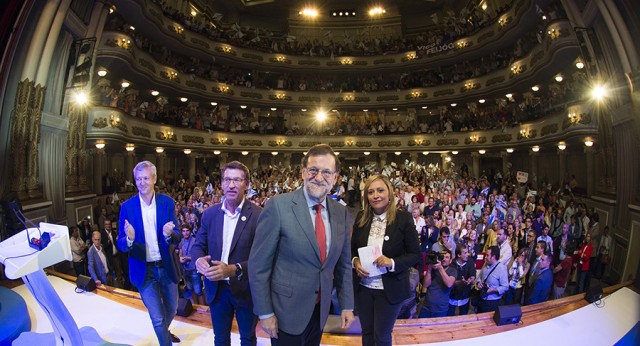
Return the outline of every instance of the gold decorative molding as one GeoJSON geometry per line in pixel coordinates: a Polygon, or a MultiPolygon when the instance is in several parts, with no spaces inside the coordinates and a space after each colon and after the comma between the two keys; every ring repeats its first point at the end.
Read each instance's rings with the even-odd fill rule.
{"type": "Polygon", "coordinates": [[[302,141],[297,145],[300,147],[311,147],[318,144],[322,144],[322,142],[318,141],[302,141]]]}
{"type": "Polygon", "coordinates": [[[396,141],[388,140],[386,141],[380,141],[378,144],[379,147],[398,147],[402,145],[401,142],[402,141],[396,141]]]}
{"type": "Polygon", "coordinates": [[[138,136],[149,138],[151,138],[151,133],[149,129],[141,127],[136,126],[132,126],[132,134],[138,136]]]}
{"type": "Polygon", "coordinates": [[[508,142],[512,140],[512,134],[500,134],[498,135],[494,135],[492,138],[492,143],[508,142]]]}
{"type": "Polygon", "coordinates": [[[262,146],[262,141],[260,140],[239,140],[239,145],[244,146],[262,146]]]}
{"type": "Polygon", "coordinates": [[[92,127],[98,128],[100,129],[104,128],[108,126],[108,122],[106,118],[104,117],[98,117],[100,118],[95,118],[92,124],[92,127]]]}
{"type": "Polygon", "coordinates": [[[183,135],[182,138],[183,142],[188,143],[197,143],[204,144],[204,142],[205,142],[203,137],[186,135],[183,135]]]}
{"type": "Polygon", "coordinates": [[[450,138],[448,139],[439,139],[436,144],[439,146],[450,145],[458,145],[459,141],[458,139],[454,139],[450,138]]]}

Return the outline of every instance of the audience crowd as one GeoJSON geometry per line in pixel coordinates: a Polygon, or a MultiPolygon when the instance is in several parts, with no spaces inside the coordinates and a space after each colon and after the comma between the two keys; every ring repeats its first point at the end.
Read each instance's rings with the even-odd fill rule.
{"type": "MultiPolygon", "coordinates": [[[[447,313],[451,315],[468,311],[474,283],[470,275],[483,268],[483,255],[487,267],[494,265],[509,274],[504,289],[495,293],[502,303],[530,304],[585,291],[590,285],[591,276],[602,278],[607,267],[611,242],[607,227],[601,230],[598,213],[575,200],[578,184],[574,177],[567,176],[558,189],[542,179],[540,186],[518,182],[512,173],[488,175],[473,179],[464,165],[458,170],[443,170],[437,166],[406,162],[399,166],[394,163],[379,170],[371,166],[341,172],[341,177],[331,196],[356,211],[361,207],[363,187],[368,176],[377,172],[388,176],[395,189],[394,196],[398,208],[412,213],[426,262],[414,269],[423,278],[432,265],[428,261],[429,253],[448,254],[441,264],[448,275],[455,276],[459,273],[468,273],[463,277],[457,276],[453,286],[429,288],[415,282],[418,293],[446,289],[446,294],[431,294],[425,298],[420,294],[409,302],[413,306],[403,310],[403,318],[438,315],[431,311],[423,315],[417,309],[450,304],[447,313]],[[449,303],[428,301],[434,297],[446,299],[449,303]],[[575,288],[566,290],[574,281],[575,288]]],[[[193,177],[187,177],[184,171],[175,174],[169,171],[158,177],[158,188],[175,199],[176,205],[175,213],[182,232],[198,233],[201,214],[224,198],[220,183],[220,171],[209,172],[200,171],[193,177]]],[[[293,191],[302,185],[300,167],[271,167],[252,170],[247,197],[251,202],[264,207],[268,200],[277,194],[293,191]]],[[[97,224],[88,219],[71,228],[76,244],[74,252],[74,269],[84,271],[81,264],[91,243],[92,231],[102,231],[103,247],[109,248],[109,233],[105,233],[105,225],[110,231],[117,223],[121,198],[115,193],[106,197],[106,203],[99,208],[97,224]]],[[[118,275],[115,284],[130,288],[125,277],[126,259],[112,253],[114,273],[118,275]]],[[[185,277],[183,294],[197,302],[202,300],[199,288],[195,288],[197,296],[191,296],[195,280],[185,277]]]]}

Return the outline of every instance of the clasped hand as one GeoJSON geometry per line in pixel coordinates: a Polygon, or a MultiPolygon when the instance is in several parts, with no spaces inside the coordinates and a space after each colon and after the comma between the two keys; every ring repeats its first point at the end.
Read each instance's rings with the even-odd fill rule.
{"type": "MultiPolygon", "coordinates": [[[[125,221],[124,228],[127,235],[128,240],[130,241],[134,241],[135,239],[135,230],[131,224],[125,218],[125,221]]],[[[172,233],[175,227],[174,223],[171,220],[163,225],[163,234],[165,237],[169,237],[172,233]]]]}
{"type": "MultiPolygon", "coordinates": [[[[383,255],[381,255],[373,261],[373,265],[374,264],[378,267],[386,267],[390,269],[392,267],[393,263],[390,258],[387,257],[383,255]]],[[[370,273],[364,269],[359,258],[356,257],[354,260],[354,267],[358,276],[362,278],[367,277],[371,274],[370,273]]]]}
{"type": "Polygon", "coordinates": [[[211,281],[216,281],[223,280],[234,275],[235,275],[236,269],[235,265],[230,265],[220,261],[211,261],[211,256],[207,255],[199,258],[196,261],[196,268],[197,272],[202,274],[206,278],[211,281]]]}

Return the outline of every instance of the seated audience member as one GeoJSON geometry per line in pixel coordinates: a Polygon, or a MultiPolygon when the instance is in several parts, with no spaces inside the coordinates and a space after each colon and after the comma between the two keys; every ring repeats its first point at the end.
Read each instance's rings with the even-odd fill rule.
{"type": "Polygon", "coordinates": [[[115,276],[111,266],[108,261],[101,243],[101,232],[95,230],[92,235],[92,241],[93,245],[89,248],[87,256],[88,258],[88,270],[92,279],[95,281],[96,287],[104,284],[112,285],[113,281],[112,280],[115,276]]]}
{"type": "Polygon", "coordinates": [[[508,290],[508,275],[506,267],[498,261],[500,251],[497,246],[488,247],[485,257],[485,264],[476,280],[476,288],[484,293],[478,303],[477,310],[478,313],[495,311],[500,304],[502,297],[508,290]]]}
{"type": "Polygon", "coordinates": [[[452,253],[455,251],[456,244],[451,240],[452,236],[450,235],[450,231],[448,227],[445,226],[440,229],[440,238],[438,242],[433,245],[432,251],[439,253],[445,250],[445,249],[452,253]]]}
{"type": "Polygon", "coordinates": [[[445,248],[438,253],[442,259],[433,264],[428,264],[427,269],[424,273],[423,284],[423,293],[427,294],[426,300],[422,310],[419,316],[420,318],[431,317],[443,317],[447,315],[449,308],[449,301],[450,293],[456,280],[457,274],[457,270],[451,264],[451,251],[445,248]]]}
{"type": "Polygon", "coordinates": [[[413,220],[415,225],[416,231],[419,235],[423,228],[426,224],[426,223],[423,217],[421,216],[420,211],[418,208],[414,208],[411,212],[413,220]]]}
{"type": "Polygon", "coordinates": [[[467,315],[469,308],[469,300],[472,286],[475,280],[476,274],[475,265],[473,260],[470,260],[468,247],[463,246],[456,247],[456,257],[451,266],[455,268],[457,272],[456,280],[449,296],[449,305],[448,316],[454,316],[456,312],[457,307],[460,315],[467,315]]]}
{"type": "Polygon", "coordinates": [[[540,261],[538,271],[530,279],[533,281],[527,296],[526,305],[530,305],[547,301],[550,293],[553,281],[553,277],[552,270],[549,269],[552,259],[550,255],[543,254],[540,261]]]}

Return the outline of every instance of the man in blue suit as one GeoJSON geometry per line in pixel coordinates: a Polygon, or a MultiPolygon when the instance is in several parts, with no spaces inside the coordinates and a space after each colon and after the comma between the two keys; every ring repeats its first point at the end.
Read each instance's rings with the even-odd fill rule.
{"type": "Polygon", "coordinates": [[[87,255],[88,259],[88,270],[97,287],[103,284],[112,284],[108,282],[108,278],[114,278],[115,274],[108,260],[108,257],[104,251],[101,241],[101,232],[95,230],[92,234],[92,241],[93,245],[89,248],[87,255]]]}
{"type": "Polygon", "coordinates": [[[256,332],[257,318],[253,311],[248,275],[249,267],[248,262],[249,254],[254,238],[258,217],[263,209],[245,199],[246,191],[250,184],[248,168],[240,162],[234,160],[224,165],[221,172],[224,195],[223,202],[205,210],[202,216],[201,226],[189,256],[195,260],[196,270],[204,275],[206,296],[209,305],[214,333],[214,345],[231,345],[230,335],[233,318],[235,314],[240,334],[241,345],[257,345],[256,332]]]}
{"type": "Polygon", "coordinates": [[[526,302],[526,305],[530,305],[547,301],[550,294],[553,281],[553,276],[552,272],[549,268],[551,263],[552,256],[546,254],[542,254],[539,264],[539,268],[536,273],[532,274],[529,280],[533,280],[526,302]]]}
{"type": "Polygon", "coordinates": [[[175,228],[174,200],[170,197],[162,194],[156,194],[154,188],[157,178],[156,168],[150,161],[144,161],[137,164],[133,170],[133,174],[139,193],[123,203],[120,212],[117,245],[119,250],[128,253],[129,271],[130,282],[139,290],[143,302],[148,310],[159,344],[164,346],[181,341],[169,332],[169,327],[177,311],[178,299],[178,284],[179,278],[174,266],[174,258],[169,249],[169,244],[177,245],[182,237],[175,228]]]}
{"type": "Polygon", "coordinates": [[[354,318],[353,310],[354,306],[350,241],[350,218],[345,207],[327,196],[335,184],[340,172],[340,163],[329,145],[320,144],[311,148],[302,160],[303,188],[271,198],[259,218],[255,237],[249,258],[249,279],[255,312],[261,320],[261,327],[271,338],[272,345],[319,345],[322,335],[322,330],[328,317],[333,287],[335,283],[341,308],[342,328],[348,328],[354,318]]]}

